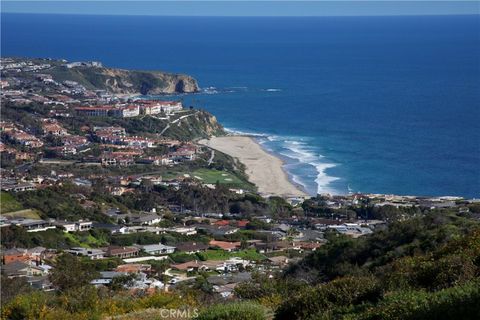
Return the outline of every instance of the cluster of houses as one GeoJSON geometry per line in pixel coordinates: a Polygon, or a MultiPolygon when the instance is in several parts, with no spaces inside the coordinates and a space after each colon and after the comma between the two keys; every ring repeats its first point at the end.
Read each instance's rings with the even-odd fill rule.
{"type": "Polygon", "coordinates": [[[152,115],[163,114],[168,115],[182,110],[183,108],[182,103],[177,101],[143,100],[139,100],[129,104],[119,104],[95,106],[84,106],[75,108],[76,115],[80,116],[97,117],[114,117],[125,118],[136,117],[142,115],[152,115]]]}
{"type": "MultiPolygon", "coordinates": [[[[114,278],[129,275],[135,280],[125,285],[127,289],[155,290],[172,288],[180,282],[194,280],[199,271],[216,272],[217,275],[211,275],[207,280],[212,284],[215,291],[225,298],[231,296],[235,287],[239,283],[251,280],[251,272],[255,270],[265,272],[277,270],[284,267],[293,260],[283,255],[275,255],[259,260],[251,260],[235,256],[238,251],[240,255],[240,243],[212,240],[208,243],[190,242],[182,242],[172,246],[159,243],[155,244],[127,246],[111,246],[95,248],[74,247],[61,251],[90,260],[109,259],[120,259],[124,264],[119,264],[112,270],[100,272],[100,276],[90,282],[94,286],[107,286],[111,284],[114,278]],[[188,261],[181,263],[170,262],[168,267],[163,273],[161,277],[153,272],[152,265],[147,262],[157,260],[167,260],[173,253],[181,253],[195,257],[188,261]],[[199,260],[196,254],[209,251],[207,250],[222,250],[231,254],[223,259],[199,260]]],[[[47,276],[53,267],[45,261],[53,261],[60,251],[38,247],[30,249],[17,248],[2,250],[2,275],[12,278],[22,277],[35,288],[43,290],[54,290],[47,276]]],[[[252,247],[253,241],[248,245],[252,247]]]]}
{"type": "MultiPolygon", "coordinates": [[[[182,212],[174,226],[165,227],[161,226],[162,216],[155,211],[140,213],[125,213],[114,207],[104,209],[103,213],[117,223],[106,224],[87,221],[62,221],[13,218],[0,220],[0,227],[11,225],[25,228],[27,232],[41,232],[55,228],[71,233],[87,232],[93,228],[109,231],[112,236],[140,233],[167,234],[179,242],[135,244],[122,246],[114,245],[92,248],[75,246],[61,251],[40,248],[26,249],[18,248],[2,250],[2,273],[9,277],[25,277],[33,287],[44,290],[52,290],[47,276],[52,267],[45,263],[61,252],[66,252],[84,259],[98,260],[105,259],[116,259],[121,263],[114,268],[100,272],[100,276],[90,283],[96,286],[109,286],[116,277],[131,275],[133,280],[124,285],[126,289],[139,290],[170,290],[180,283],[192,283],[199,273],[205,271],[209,274],[207,280],[218,294],[225,298],[232,297],[236,286],[241,282],[250,280],[253,271],[270,275],[284,268],[290,263],[297,260],[304,254],[318,249],[325,243],[324,232],[335,232],[353,237],[364,236],[386,225],[386,221],[376,220],[350,220],[304,217],[295,217],[275,219],[269,216],[258,216],[247,219],[240,214],[204,213],[182,212]],[[249,229],[255,234],[251,240],[235,241],[230,238],[240,232],[249,229]],[[153,261],[165,261],[167,268],[160,273],[153,268],[153,261]],[[251,229],[253,218],[269,225],[268,227],[251,229]],[[176,256],[189,258],[177,261],[176,256]]],[[[344,201],[363,201],[360,195],[344,197],[344,201]]],[[[443,199],[444,203],[450,199],[443,199]]],[[[171,209],[176,210],[172,204],[171,209]]]]}
{"type": "Polygon", "coordinates": [[[8,141],[9,140],[13,142],[17,143],[23,146],[31,148],[41,148],[44,144],[40,139],[35,136],[24,131],[11,122],[1,121],[0,124],[0,128],[2,136],[8,141]]]}
{"type": "Polygon", "coordinates": [[[462,208],[462,203],[476,201],[474,200],[466,200],[462,197],[452,196],[428,197],[424,196],[393,195],[389,194],[378,194],[356,193],[355,194],[343,195],[337,195],[333,196],[329,194],[321,194],[318,199],[325,207],[333,210],[337,210],[359,205],[359,204],[368,202],[371,205],[375,207],[381,207],[388,206],[398,208],[407,208],[418,207],[431,209],[446,208],[452,208],[456,207],[460,209],[462,208]]]}
{"type": "MultiPolygon", "coordinates": [[[[61,146],[49,147],[46,149],[58,152],[62,154],[76,154],[78,150],[88,145],[89,141],[86,137],[69,134],[66,129],[61,126],[55,119],[41,119],[41,125],[44,135],[45,136],[56,136],[61,144],[61,146]]],[[[26,132],[11,122],[2,121],[0,124],[0,128],[2,135],[6,142],[10,142],[31,149],[37,149],[45,146],[45,143],[39,138],[32,134],[26,132]]],[[[2,142],[2,147],[1,152],[6,152],[15,154],[17,160],[28,160],[32,159],[31,153],[21,151],[9,146],[2,142]]]]}
{"type": "Polygon", "coordinates": [[[22,72],[26,72],[37,71],[47,69],[51,67],[51,64],[45,63],[36,63],[32,61],[17,61],[11,58],[1,58],[0,62],[0,71],[9,71],[18,73],[22,72]]]}
{"type": "Polygon", "coordinates": [[[177,140],[158,137],[154,138],[127,135],[125,129],[117,126],[105,127],[93,127],[91,137],[70,134],[55,118],[40,119],[41,129],[43,133],[42,139],[47,139],[48,135],[55,137],[56,145],[45,147],[44,141],[32,134],[26,132],[13,123],[4,121],[0,122],[0,129],[3,140],[0,144],[0,152],[12,155],[16,161],[32,160],[37,154],[28,151],[43,147],[52,154],[59,157],[72,156],[88,151],[91,143],[98,143],[101,148],[105,150],[97,160],[82,156],[81,161],[86,162],[98,162],[105,166],[127,166],[137,163],[159,165],[171,165],[184,161],[192,161],[202,149],[193,143],[183,143],[177,140]],[[165,154],[143,156],[145,149],[154,148],[160,146],[166,146],[170,151],[165,154]],[[20,150],[13,145],[24,146],[26,150],[20,150]]]}

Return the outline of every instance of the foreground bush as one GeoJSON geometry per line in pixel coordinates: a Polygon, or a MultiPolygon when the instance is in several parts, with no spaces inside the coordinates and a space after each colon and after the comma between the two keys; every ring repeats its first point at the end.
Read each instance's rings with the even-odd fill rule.
{"type": "Polygon", "coordinates": [[[258,304],[250,302],[237,302],[233,303],[223,304],[218,304],[208,308],[199,314],[196,320],[262,320],[266,319],[265,313],[265,309],[258,304]]]}
{"type": "Polygon", "coordinates": [[[282,305],[276,310],[275,320],[309,319],[313,315],[326,313],[339,306],[346,308],[352,305],[376,301],[381,295],[381,289],[377,280],[373,277],[346,277],[315,287],[306,289],[300,294],[286,299],[282,305]]]}
{"type": "Polygon", "coordinates": [[[449,319],[480,319],[480,280],[478,279],[461,286],[457,286],[439,291],[434,293],[428,293],[424,291],[399,291],[386,296],[379,304],[371,308],[357,318],[360,319],[410,320],[449,319]]]}
{"type": "Polygon", "coordinates": [[[86,286],[68,290],[62,293],[44,292],[38,291],[30,293],[18,295],[6,304],[2,304],[0,320],[42,320],[58,319],[81,320],[102,320],[108,317],[116,317],[120,315],[136,312],[148,309],[175,309],[196,308],[197,304],[194,298],[188,295],[181,297],[175,294],[160,292],[151,295],[141,296],[132,296],[132,293],[127,291],[119,292],[103,292],[90,286],[86,286]]]}

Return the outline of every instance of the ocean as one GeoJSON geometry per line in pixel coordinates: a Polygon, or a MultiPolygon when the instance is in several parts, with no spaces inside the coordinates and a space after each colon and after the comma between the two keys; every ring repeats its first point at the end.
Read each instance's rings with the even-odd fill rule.
{"type": "Polygon", "coordinates": [[[202,88],[202,93],[181,96],[185,103],[210,111],[231,131],[253,134],[266,149],[285,160],[285,168],[292,180],[301,185],[311,194],[327,192],[337,194],[359,192],[430,196],[451,195],[471,198],[480,196],[480,16],[442,16],[261,18],[104,16],[1,14],[1,56],[18,56],[64,58],[70,60],[100,60],[107,66],[136,69],[153,69],[190,74],[196,78],[202,88]]]}

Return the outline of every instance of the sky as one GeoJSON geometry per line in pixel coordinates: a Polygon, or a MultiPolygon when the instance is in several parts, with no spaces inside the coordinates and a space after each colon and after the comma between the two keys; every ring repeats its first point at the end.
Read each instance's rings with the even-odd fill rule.
{"type": "Polygon", "coordinates": [[[262,1],[236,0],[210,1],[195,0],[157,1],[152,0],[142,1],[115,1],[111,0],[103,1],[84,1],[64,0],[49,1],[1,0],[1,11],[7,13],[37,13],[115,15],[147,15],[170,16],[367,16],[390,15],[439,15],[462,14],[480,14],[480,0],[455,1],[383,0],[364,1],[360,0],[305,1],[299,0],[262,1]]]}

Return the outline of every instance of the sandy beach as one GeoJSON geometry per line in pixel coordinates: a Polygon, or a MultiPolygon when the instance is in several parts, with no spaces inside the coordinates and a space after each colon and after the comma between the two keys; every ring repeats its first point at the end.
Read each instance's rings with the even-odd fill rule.
{"type": "Polygon", "coordinates": [[[280,159],[263,150],[259,144],[253,138],[246,136],[223,136],[221,137],[213,137],[208,140],[201,140],[199,143],[229,155],[237,159],[246,166],[246,172],[249,178],[249,181],[253,183],[258,187],[258,191],[264,196],[274,195],[286,197],[292,197],[307,196],[306,193],[289,181],[288,177],[282,167],[283,163],[280,159]]]}

